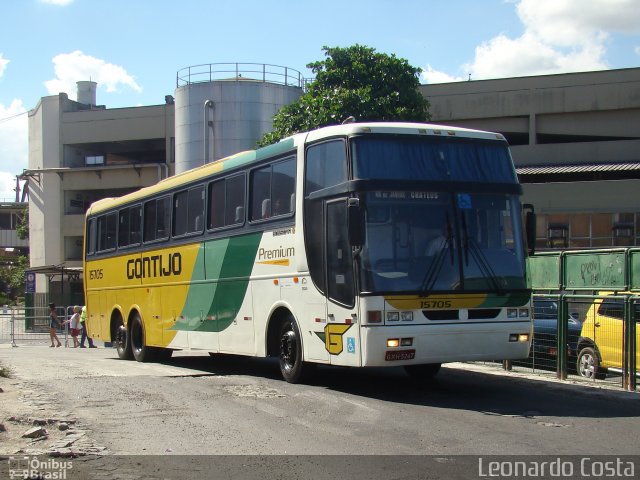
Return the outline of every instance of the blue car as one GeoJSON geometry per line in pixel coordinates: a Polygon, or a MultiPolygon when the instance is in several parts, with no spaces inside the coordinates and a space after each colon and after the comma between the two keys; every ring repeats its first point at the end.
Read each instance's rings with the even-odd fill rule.
{"type": "MultiPolygon", "coordinates": [[[[558,301],[554,299],[538,298],[533,298],[533,307],[534,332],[532,346],[530,354],[530,359],[535,367],[555,370],[557,361],[558,314],[558,301]]],[[[575,366],[575,362],[577,357],[577,346],[581,331],[582,323],[579,319],[578,314],[574,312],[570,312],[568,320],[567,352],[568,364],[570,367],[575,366]]]]}

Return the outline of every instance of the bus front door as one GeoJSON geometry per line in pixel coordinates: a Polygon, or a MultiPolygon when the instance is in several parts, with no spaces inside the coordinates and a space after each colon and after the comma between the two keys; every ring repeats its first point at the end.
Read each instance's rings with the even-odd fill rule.
{"type": "Polygon", "coordinates": [[[347,217],[347,198],[326,202],[325,216],[326,222],[325,240],[327,291],[327,322],[325,328],[325,346],[330,356],[330,363],[336,365],[357,366],[361,364],[358,321],[357,314],[357,301],[352,250],[348,240],[347,217]]]}

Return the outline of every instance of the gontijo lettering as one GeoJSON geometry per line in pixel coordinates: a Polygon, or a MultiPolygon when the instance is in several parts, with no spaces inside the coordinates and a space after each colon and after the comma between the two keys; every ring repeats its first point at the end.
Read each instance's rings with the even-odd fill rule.
{"type": "Polygon", "coordinates": [[[157,277],[176,276],[180,275],[182,270],[182,261],[180,253],[176,252],[163,255],[158,255],[146,256],[139,258],[128,260],[126,266],[128,279],[157,277]]]}

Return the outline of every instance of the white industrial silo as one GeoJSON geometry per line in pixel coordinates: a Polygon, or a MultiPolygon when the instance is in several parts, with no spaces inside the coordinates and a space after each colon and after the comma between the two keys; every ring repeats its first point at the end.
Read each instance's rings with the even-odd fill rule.
{"type": "Polygon", "coordinates": [[[240,151],[256,148],[256,142],[272,129],[273,117],[280,108],[298,99],[302,93],[303,79],[301,73],[289,68],[263,64],[234,63],[230,64],[217,63],[189,67],[178,71],[175,95],[175,174],[179,173],[240,151]]]}
{"type": "Polygon", "coordinates": [[[77,102],[84,104],[94,106],[96,105],[96,98],[97,83],[93,81],[76,81],[77,89],[77,102]]]}

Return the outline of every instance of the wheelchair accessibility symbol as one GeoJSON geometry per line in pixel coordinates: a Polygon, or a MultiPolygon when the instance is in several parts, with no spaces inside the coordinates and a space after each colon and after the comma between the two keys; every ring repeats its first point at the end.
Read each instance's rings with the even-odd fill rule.
{"type": "Polygon", "coordinates": [[[347,337],[347,352],[350,353],[355,353],[355,338],[351,337],[347,337]]]}

